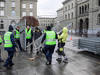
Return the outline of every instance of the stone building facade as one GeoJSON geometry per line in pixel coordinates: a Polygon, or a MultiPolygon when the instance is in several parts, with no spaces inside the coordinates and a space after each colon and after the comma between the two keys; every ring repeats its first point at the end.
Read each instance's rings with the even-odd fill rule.
{"type": "Polygon", "coordinates": [[[75,32],[76,22],[76,0],[65,0],[63,3],[63,13],[64,17],[62,18],[64,18],[62,22],[60,23],[64,26],[70,26],[70,29],[74,31],[72,32],[75,32]]]}
{"type": "Polygon", "coordinates": [[[100,0],[66,0],[61,4],[63,4],[63,8],[62,8],[59,10],[58,10],[60,14],[60,15],[58,13],[57,17],[58,17],[60,16],[61,18],[61,14],[63,17],[63,21],[62,19],[58,20],[60,19],[57,20],[61,22],[59,23],[63,26],[67,26],[72,25],[72,30],[79,35],[81,36],[85,35],[83,36],[88,36],[88,34],[94,34],[92,35],[99,33],[100,35],[100,0]],[[63,12],[61,12],[62,10],[63,12]],[[64,13],[62,14],[60,13],[64,13]]]}
{"type": "Polygon", "coordinates": [[[16,22],[18,22],[21,17],[26,16],[33,16],[37,18],[37,0],[0,0],[0,31],[3,32],[8,30],[8,26],[11,24],[16,24],[16,22]]]}
{"type": "Polygon", "coordinates": [[[58,10],[57,11],[57,21],[60,22],[64,20],[64,12],[63,7],[58,10]]]}
{"type": "Polygon", "coordinates": [[[89,10],[90,8],[89,12],[90,10],[89,17],[89,33],[91,33],[98,34],[96,33],[100,32],[100,0],[90,0],[89,3],[90,5],[89,10]]]}
{"type": "Polygon", "coordinates": [[[46,28],[46,26],[54,26],[56,24],[55,20],[56,22],[56,18],[46,17],[39,17],[38,19],[39,23],[42,28],[46,28]]]}
{"type": "Polygon", "coordinates": [[[87,37],[89,26],[89,0],[77,0],[77,12],[78,10],[77,15],[77,23],[76,28],[79,35],[81,36],[85,34],[87,37]]]}

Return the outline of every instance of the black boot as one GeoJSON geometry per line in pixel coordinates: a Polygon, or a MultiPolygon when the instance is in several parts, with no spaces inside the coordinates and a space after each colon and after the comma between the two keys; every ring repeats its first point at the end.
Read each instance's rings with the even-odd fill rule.
{"type": "Polygon", "coordinates": [[[62,62],[62,58],[60,58],[56,59],[57,62],[60,63],[62,62]]]}
{"type": "Polygon", "coordinates": [[[51,65],[51,62],[47,61],[46,64],[47,65],[51,65]]]}
{"type": "Polygon", "coordinates": [[[15,63],[12,63],[8,66],[12,67],[14,64],[15,63]]]}
{"type": "Polygon", "coordinates": [[[66,57],[63,61],[64,63],[68,63],[68,59],[66,57]]]}

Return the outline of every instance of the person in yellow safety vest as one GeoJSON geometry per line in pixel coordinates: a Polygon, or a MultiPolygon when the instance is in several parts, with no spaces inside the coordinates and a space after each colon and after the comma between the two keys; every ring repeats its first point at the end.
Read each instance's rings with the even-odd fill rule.
{"type": "Polygon", "coordinates": [[[58,35],[58,51],[57,52],[59,57],[55,60],[60,61],[62,61],[62,55],[64,58],[63,62],[67,63],[67,58],[64,51],[64,47],[66,42],[66,40],[68,36],[68,30],[65,26],[62,31],[62,34],[60,35],[58,35]]]}
{"type": "Polygon", "coordinates": [[[23,33],[19,31],[20,29],[19,25],[18,27],[17,25],[16,30],[14,33],[14,35],[16,42],[16,43],[18,47],[17,48],[19,47],[20,51],[24,51],[23,50],[21,46],[20,39],[20,34],[23,33]]]}
{"type": "Polygon", "coordinates": [[[44,49],[43,49],[43,52],[45,55],[47,60],[46,65],[51,65],[52,62],[52,56],[54,52],[54,50],[56,45],[56,39],[58,39],[57,34],[56,34],[57,33],[51,30],[51,27],[50,26],[47,27],[47,31],[45,33],[41,42],[42,44],[44,42],[44,49]],[[44,42],[45,41],[45,42],[44,42]]]}
{"type": "MultiPolygon", "coordinates": [[[[1,57],[1,47],[0,47],[0,62],[4,62],[3,61],[1,57]]],[[[2,39],[0,34],[0,46],[2,45],[3,40],[2,39]]]]}
{"type": "MultiPolygon", "coordinates": [[[[25,31],[26,35],[26,45],[27,47],[28,43],[32,43],[33,41],[33,32],[30,26],[27,26],[25,31]]],[[[33,49],[33,44],[31,45],[31,49],[30,53],[32,53],[33,49]]],[[[27,51],[27,50],[26,49],[26,51],[27,51]]]]}
{"type": "Polygon", "coordinates": [[[13,28],[10,24],[8,32],[7,31],[4,35],[4,49],[8,52],[8,56],[4,64],[4,67],[9,68],[11,68],[14,64],[12,60],[15,52],[17,50],[15,49],[16,45],[15,40],[13,32],[13,28]]]}

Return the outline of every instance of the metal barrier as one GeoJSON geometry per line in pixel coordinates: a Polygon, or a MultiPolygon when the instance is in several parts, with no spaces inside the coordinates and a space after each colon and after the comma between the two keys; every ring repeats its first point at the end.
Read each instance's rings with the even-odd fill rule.
{"type": "Polygon", "coordinates": [[[92,52],[96,54],[100,54],[100,38],[81,38],[83,39],[79,39],[79,41],[78,45],[79,49],[84,49],[84,51],[87,51],[92,52]]]}
{"type": "Polygon", "coordinates": [[[21,45],[24,50],[26,50],[26,38],[24,37],[26,37],[25,33],[26,25],[26,19],[22,20],[21,21],[19,20],[16,24],[15,26],[14,24],[14,32],[15,30],[15,29],[18,25],[20,28],[20,32],[22,32],[20,35],[20,39],[21,45]]]}
{"type": "Polygon", "coordinates": [[[73,41],[73,45],[72,43],[73,47],[77,47],[78,49],[79,39],[74,39],[73,41]]]}
{"type": "Polygon", "coordinates": [[[41,45],[41,41],[43,37],[43,33],[42,35],[37,38],[38,39],[33,39],[33,42],[31,43],[27,46],[25,47],[27,48],[31,46],[32,44],[33,46],[33,50],[34,48],[33,53],[37,54],[35,53],[40,52],[43,45],[42,43],[41,45]]]}
{"type": "Polygon", "coordinates": [[[20,39],[22,48],[25,49],[26,44],[24,43],[26,43],[25,38],[25,32],[22,32],[23,31],[25,30],[26,25],[26,21],[24,20],[19,21],[21,20],[19,19],[4,19],[0,20],[1,21],[3,22],[0,22],[1,25],[2,23],[3,27],[4,28],[0,29],[1,34],[2,32],[2,37],[3,37],[5,32],[9,30],[8,29],[9,25],[12,25],[14,28],[14,32],[16,27],[16,26],[20,26],[20,31],[21,33],[22,31],[21,38],[20,39]]]}

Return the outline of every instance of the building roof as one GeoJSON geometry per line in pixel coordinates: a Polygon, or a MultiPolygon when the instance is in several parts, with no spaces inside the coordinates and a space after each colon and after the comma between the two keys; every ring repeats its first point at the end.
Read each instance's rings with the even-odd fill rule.
{"type": "Polygon", "coordinates": [[[64,4],[72,0],[66,0],[62,3],[64,4]]]}
{"type": "Polygon", "coordinates": [[[59,9],[58,8],[57,12],[60,11],[64,10],[63,9],[63,7],[59,9]]]}
{"type": "Polygon", "coordinates": [[[48,15],[50,16],[45,15],[43,16],[38,16],[38,18],[43,19],[44,18],[48,19],[52,19],[55,18],[55,17],[51,15],[52,16],[48,15]]]}

